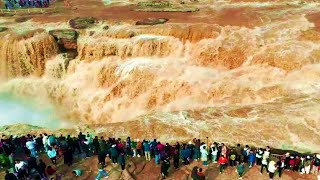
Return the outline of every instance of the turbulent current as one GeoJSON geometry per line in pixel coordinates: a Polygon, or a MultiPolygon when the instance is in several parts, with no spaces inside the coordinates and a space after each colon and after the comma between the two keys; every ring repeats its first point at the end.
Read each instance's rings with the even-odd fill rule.
{"type": "MultiPolygon", "coordinates": [[[[270,145],[281,148],[296,148],[304,150],[316,149],[320,150],[320,90],[320,33],[313,30],[314,24],[307,19],[303,13],[293,13],[277,19],[252,28],[235,26],[225,26],[205,24],[184,24],[174,23],[152,26],[137,26],[130,24],[109,24],[109,30],[102,29],[107,23],[103,22],[88,30],[81,30],[77,44],[78,57],[70,60],[60,52],[56,41],[47,31],[56,27],[65,28],[66,24],[50,25],[37,25],[45,31],[33,31],[23,35],[14,32],[3,34],[0,43],[1,93],[11,93],[16,97],[30,98],[46,102],[54,106],[54,114],[58,117],[51,120],[64,119],[77,124],[92,125],[98,132],[107,131],[112,134],[151,137],[155,136],[161,139],[177,139],[185,140],[192,137],[209,137],[214,140],[231,143],[235,142],[270,145]]],[[[26,119],[33,124],[38,117],[26,115],[26,119]]],[[[24,26],[32,30],[31,22],[24,22],[24,26]]],[[[12,115],[12,123],[20,117],[12,115]]],[[[1,117],[8,123],[9,117],[1,117]]],[[[3,106],[4,101],[0,100],[0,105],[3,106]]]]}

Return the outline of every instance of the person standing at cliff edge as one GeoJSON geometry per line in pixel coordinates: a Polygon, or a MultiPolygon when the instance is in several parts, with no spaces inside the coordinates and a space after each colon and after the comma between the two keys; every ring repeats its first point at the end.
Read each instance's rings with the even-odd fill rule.
{"type": "Polygon", "coordinates": [[[224,172],[226,165],[228,161],[228,159],[223,155],[221,156],[220,157],[218,161],[220,168],[219,172],[220,170],[220,174],[222,174],[222,172],[224,172]]]}
{"type": "Polygon", "coordinates": [[[201,146],[201,161],[203,162],[203,166],[208,166],[208,156],[209,154],[206,148],[208,147],[206,145],[202,145],[204,146],[201,146]]]}
{"type": "Polygon", "coordinates": [[[269,176],[270,180],[273,180],[274,175],[277,168],[276,169],[275,162],[274,161],[270,161],[268,166],[269,176]]]}
{"type": "Polygon", "coordinates": [[[316,154],[314,157],[314,159],[312,165],[312,173],[316,175],[320,174],[319,173],[320,163],[320,154],[316,154]]]}
{"type": "Polygon", "coordinates": [[[168,171],[170,167],[170,163],[169,158],[165,159],[164,159],[161,165],[161,175],[163,179],[167,179],[166,178],[168,175],[168,171]]]}

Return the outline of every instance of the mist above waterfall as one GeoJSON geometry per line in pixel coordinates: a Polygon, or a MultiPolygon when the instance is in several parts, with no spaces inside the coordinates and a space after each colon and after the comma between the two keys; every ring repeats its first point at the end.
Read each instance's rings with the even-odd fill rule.
{"type": "Polygon", "coordinates": [[[47,104],[39,103],[35,99],[29,98],[21,98],[16,97],[12,94],[8,93],[3,93],[3,91],[0,95],[0,126],[6,125],[23,124],[28,124],[41,127],[44,127],[48,129],[53,129],[64,128],[67,123],[64,123],[60,117],[56,114],[53,107],[47,104]]]}

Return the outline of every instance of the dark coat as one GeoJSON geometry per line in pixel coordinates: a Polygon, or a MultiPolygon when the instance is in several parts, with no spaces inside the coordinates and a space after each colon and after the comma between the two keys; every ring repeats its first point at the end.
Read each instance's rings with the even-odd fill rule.
{"type": "Polygon", "coordinates": [[[119,156],[119,164],[121,165],[125,164],[125,154],[124,156],[123,154],[119,156]]]}
{"type": "Polygon", "coordinates": [[[162,162],[164,163],[161,164],[161,172],[165,172],[165,173],[169,170],[170,166],[170,161],[166,160],[162,162]]]}

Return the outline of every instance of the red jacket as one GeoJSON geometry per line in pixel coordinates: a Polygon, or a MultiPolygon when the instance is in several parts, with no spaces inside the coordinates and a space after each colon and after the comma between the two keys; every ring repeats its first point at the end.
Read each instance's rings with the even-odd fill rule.
{"type": "Polygon", "coordinates": [[[225,157],[221,156],[218,161],[219,164],[226,164],[228,161],[229,160],[225,157]]]}
{"type": "Polygon", "coordinates": [[[164,147],[166,147],[162,144],[157,144],[157,147],[160,152],[163,152],[164,151],[164,147]]]}
{"type": "Polygon", "coordinates": [[[295,160],[294,159],[290,159],[289,161],[289,165],[293,167],[295,162],[295,160]]]}
{"type": "Polygon", "coordinates": [[[299,166],[301,160],[299,159],[301,158],[296,158],[295,160],[295,164],[294,162],[295,166],[299,166]]]}

